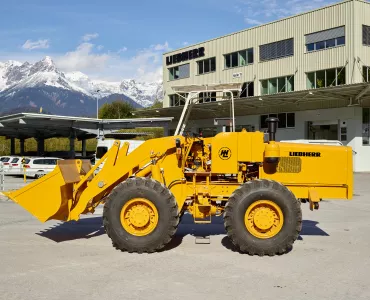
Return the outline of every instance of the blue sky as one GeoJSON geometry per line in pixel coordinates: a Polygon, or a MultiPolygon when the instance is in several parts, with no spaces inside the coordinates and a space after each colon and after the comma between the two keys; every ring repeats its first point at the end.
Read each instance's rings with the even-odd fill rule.
{"type": "Polygon", "coordinates": [[[81,71],[94,78],[117,81],[126,78],[134,78],[144,80],[156,80],[161,78],[161,57],[164,52],[233,32],[330,4],[338,1],[318,0],[307,1],[303,0],[201,0],[171,1],[167,0],[147,1],[107,0],[103,1],[69,0],[57,1],[31,0],[20,0],[16,1],[0,0],[1,9],[0,28],[0,62],[9,59],[34,62],[49,54],[62,71],[81,71]]]}

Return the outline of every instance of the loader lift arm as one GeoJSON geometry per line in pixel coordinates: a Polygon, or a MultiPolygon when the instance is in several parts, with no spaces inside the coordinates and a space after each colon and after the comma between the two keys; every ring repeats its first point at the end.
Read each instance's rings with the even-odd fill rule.
{"type": "MultiPolygon", "coordinates": [[[[17,191],[6,193],[8,197],[22,206],[36,217],[43,222],[53,219],[65,221],[78,220],[81,214],[90,213],[94,212],[94,208],[101,203],[117,184],[132,176],[144,177],[150,175],[159,182],[163,184],[163,177],[159,169],[158,161],[163,159],[170,153],[175,151],[175,143],[173,137],[166,137],[156,140],[148,140],[137,148],[127,156],[128,142],[120,149],[120,141],[115,141],[114,145],[108,151],[97,163],[92,169],[89,161],[73,160],[60,161],[54,171],[34,182],[17,191]],[[104,166],[99,173],[93,176],[94,170],[103,162],[105,162],[104,166]]],[[[180,168],[178,173],[182,173],[180,168]]]]}

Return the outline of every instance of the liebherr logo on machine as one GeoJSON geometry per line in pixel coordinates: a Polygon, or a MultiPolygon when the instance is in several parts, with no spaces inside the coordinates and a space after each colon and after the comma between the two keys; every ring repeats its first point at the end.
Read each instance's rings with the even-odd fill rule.
{"type": "Polygon", "coordinates": [[[231,156],[231,151],[230,149],[226,147],[222,147],[219,151],[219,157],[224,160],[228,160],[231,156]]]}
{"type": "Polygon", "coordinates": [[[319,152],[289,152],[289,156],[302,157],[321,157],[321,153],[319,152]]]}

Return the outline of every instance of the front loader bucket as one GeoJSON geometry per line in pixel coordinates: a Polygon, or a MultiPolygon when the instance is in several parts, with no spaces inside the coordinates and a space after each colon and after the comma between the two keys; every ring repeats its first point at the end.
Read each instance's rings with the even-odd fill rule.
{"type": "Polygon", "coordinates": [[[85,165],[79,160],[61,160],[52,172],[31,183],[20,189],[13,192],[9,192],[3,193],[8,197],[28,211],[41,222],[45,222],[52,219],[65,221],[67,220],[72,203],[73,191],[73,184],[80,181],[80,177],[81,165],[85,165]]]}

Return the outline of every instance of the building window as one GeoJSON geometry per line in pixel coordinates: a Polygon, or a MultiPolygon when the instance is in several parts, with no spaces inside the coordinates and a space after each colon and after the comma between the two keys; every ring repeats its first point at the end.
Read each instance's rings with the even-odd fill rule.
{"type": "Polygon", "coordinates": [[[211,58],[203,60],[197,62],[198,68],[198,75],[204,74],[216,71],[216,58],[214,57],[212,58],[211,58]]]}
{"type": "Polygon", "coordinates": [[[337,38],[325,41],[321,41],[316,43],[307,44],[306,47],[307,52],[315,51],[325,49],[332,48],[338,46],[344,45],[345,43],[345,37],[339,37],[341,38],[337,38]]]}
{"type": "Polygon", "coordinates": [[[240,98],[245,98],[254,96],[254,82],[245,82],[242,87],[242,90],[240,94],[240,98]]]}
{"type": "Polygon", "coordinates": [[[261,81],[261,95],[266,95],[279,93],[288,92],[294,91],[294,75],[289,75],[291,76],[286,76],[277,78],[273,78],[262,80],[261,81]]]}
{"type": "Polygon", "coordinates": [[[370,82],[370,67],[366,66],[363,66],[363,78],[364,82],[370,82]]]}
{"type": "Polygon", "coordinates": [[[203,93],[199,93],[199,103],[208,102],[212,102],[216,101],[216,92],[201,92],[203,93]]]}
{"type": "Polygon", "coordinates": [[[369,145],[369,140],[370,136],[369,132],[370,124],[370,108],[362,108],[362,144],[365,145],[369,145]]]}
{"type": "MultiPolygon", "coordinates": [[[[239,98],[245,98],[254,96],[254,83],[253,81],[251,82],[244,82],[241,89],[241,92],[234,91],[232,92],[233,94],[234,99],[239,98]]],[[[227,99],[231,99],[231,96],[229,92],[225,93],[223,93],[223,98],[227,99]]]]}
{"type": "Polygon", "coordinates": [[[273,117],[277,118],[279,119],[278,128],[294,128],[295,126],[295,113],[279,113],[277,114],[271,114],[261,115],[260,118],[260,128],[263,129],[267,129],[268,127],[266,121],[268,118],[273,117]]]}
{"type": "Polygon", "coordinates": [[[285,57],[292,56],[294,55],[294,39],[292,38],[290,39],[284,40],[276,42],[263,45],[260,46],[260,61],[265,61],[272,60],[285,57]]]}
{"type": "Polygon", "coordinates": [[[249,49],[239,51],[231,53],[224,55],[225,61],[225,69],[237,67],[245,66],[253,63],[254,59],[253,48],[249,48],[249,49]]]}
{"type": "Polygon", "coordinates": [[[169,71],[169,79],[170,81],[179,79],[188,78],[190,75],[190,64],[185,64],[183,65],[182,65],[174,67],[168,69],[169,71]]]}
{"type": "Polygon", "coordinates": [[[342,85],[346,83],[346,81],[345,68],[333,68],[335,69],[331,69],[323,70],[307,73],[307,89],[313,89],[326,87],[342,85]]]}
{"type": "Polygon", "coordinates": [[[363,41],[363,45],[365,45],[370,46],[370,26],[363,25],[362,27],[363,41]]]}
{"type": "Polygon", "coordinates": [[[345,27],[343,26],[341,27],[333,28],[328,30],[312,33],[305,36],[306,51],[308,52],[326,49],[338,46],[345,45],[345,27]]]}
{"type": "Polygon", "coordinates": [[[187,93],[185,94],[181,93],[179,94],[175,94],[169,95],[170,102],[170,106],[172,107],[177,106],[181,106],[185,105],[185,102],[188,95],[187,93]]]}

